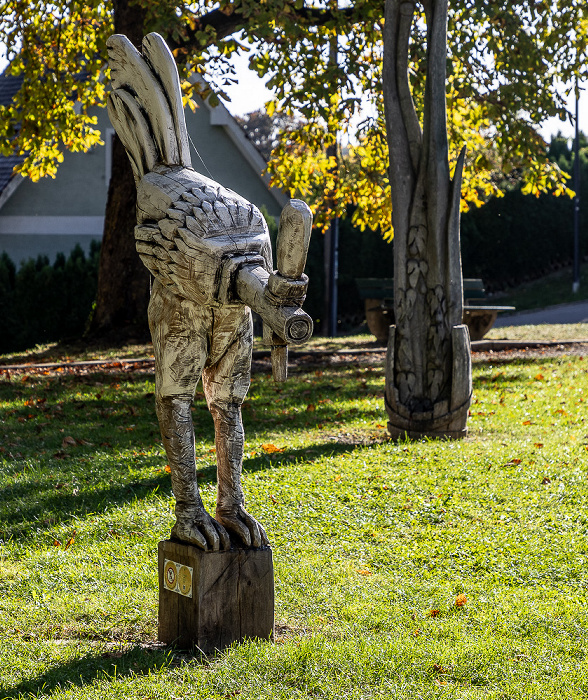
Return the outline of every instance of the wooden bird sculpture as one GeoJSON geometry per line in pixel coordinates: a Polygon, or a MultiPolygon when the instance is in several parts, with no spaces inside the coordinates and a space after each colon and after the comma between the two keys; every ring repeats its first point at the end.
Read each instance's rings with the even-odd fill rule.
{"type": "Polygon", "coordinates": [[[129,156],[137,187],[137,223],[135,234],[137,251],[154,279],[148,314],[155,355],[156,379],[156,410],[171,471],[172,487],[176,500],[176,520],[171,537],[209,550],[228,549],[231,545],[263,547],[269,543],[262,527],[245,509],[241,478],[244,438],[240,409],[249,387],[252,346],[251,307],[261,315],[268,330],[264,334],[275,349],[276,377],[285,378],[284,346],[306,341],[312,333],[312,321],[301,308],[309,280],[303,273],[312,222],[311,212],[304,202],[292,199],[282,212],[278,242],[278,269],[272,273],[272,250],[266,222],[258,209],[243,197],[195,171],[191,163],[179,78],[174,59],[161,36],[152,32],[143,39],[141,54],[124,35],[112,35],[107,42],[113,89],[108,98],[109,117],[129,156]],[[194,432],[190,409],[200,377],[215,427],[218,487],[215,519],[205,511],[197,486],[194,432]]]}

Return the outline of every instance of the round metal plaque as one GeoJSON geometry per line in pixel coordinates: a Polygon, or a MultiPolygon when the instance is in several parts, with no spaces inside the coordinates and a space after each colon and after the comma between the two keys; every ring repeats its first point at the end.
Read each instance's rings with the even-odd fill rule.
{"type": "Polygon", "coordinates": [[[178,573],[178,585],[180,593],[185,596],[190,596],[191,592],[192,584],[192,576],[191,569],[186,566],[181,566],[178,573]]]}
{"type": "Polygon", "coordinates": [[[177,582],[178,574],[176,566],[174,562],[168,560],[165,564],[164,571],[164,579],[165,585],[168,589],[175,590],[177,582]]]}

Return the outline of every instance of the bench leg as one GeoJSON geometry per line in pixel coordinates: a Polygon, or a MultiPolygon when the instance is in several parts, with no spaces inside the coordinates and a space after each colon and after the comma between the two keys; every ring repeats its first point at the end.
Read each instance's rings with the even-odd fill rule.
{"type": "Polygon", "coordinates": [[[481,340],[487,332],[491,329],[495,322],[497,317],[498,311],[488,310],[464,309],[463,314],[463,323],[467,325],[470,333],[470,337],[472,341],[481,340]]]}

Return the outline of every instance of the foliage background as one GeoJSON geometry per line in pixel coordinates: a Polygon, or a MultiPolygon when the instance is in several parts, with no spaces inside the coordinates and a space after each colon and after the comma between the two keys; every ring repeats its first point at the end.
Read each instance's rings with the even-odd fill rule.
{"type": "Polygon", "coordinates": [[[96,293],[100,245],[93,240],[88,257],[78,245],[66,259],[65,254],[58,254],[52,265],[46,256],[39,256],[36,260],[30,259],[21,265],[18,270],[5,252],[0,257],[0,316],[2,320],[2,331],[0,335],[0,353],[33,347],[37,344],[67,338],[79,338],[84,332],[96,293]]]}

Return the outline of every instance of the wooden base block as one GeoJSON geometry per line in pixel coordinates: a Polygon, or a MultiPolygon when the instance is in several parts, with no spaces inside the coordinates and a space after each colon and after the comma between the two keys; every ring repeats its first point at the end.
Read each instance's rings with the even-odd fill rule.
{"type": "Polygon", "coordinates": [[[206,654],[225,648],[234,642],[251,638],[272,639],[274,629],[274,580],[271,548],[255,549],[237,549],[229,551],[205,552],[191,545],[165,540],[158,544],[159,598],[159,641],[182,648],[200,650],[206,654]]]}

